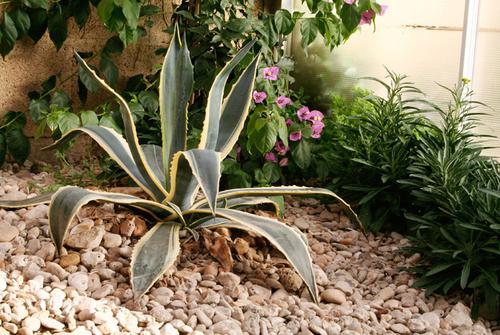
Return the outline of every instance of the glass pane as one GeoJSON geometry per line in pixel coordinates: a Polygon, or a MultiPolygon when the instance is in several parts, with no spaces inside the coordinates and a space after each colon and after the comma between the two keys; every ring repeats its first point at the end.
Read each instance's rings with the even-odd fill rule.
{"type": "MultiPolygon", "coordinates": [[[[384,93],[380,85],[365,80],[358,82],[356,78],[367,76],[382,78],[386,76],[384,66],[396,73],[409,75],[409,80],[425,92],[432,101],[439,102],[448,100],[448,94],[436,85],[436,82],[448,86],[453,86],[459,78],[462,32],[465,0],[421,0],[416,2],[412,0],[386,0],[380,2],[388,5],[387,13],[382,17],[377,18],[376,31],[370,26],[363,26],[360,32],[355,33],[347,43],[330,53],[323,49],[320,42],[311,48],[312,57],[304,58],[297,35],[293,38],[292,49],[297,57],[298,63],[307,64],[322,62],[324,67],[323,73],[317,74],[313,71],[302,70],[305,66],[298,64],[301,74],[299,79],[302,84],[323,81],[328,82],[320,89],[325,90],[333,86],[337,91],[348,92],[352,86],[358,84],[363,87],[373,89],[380,94],[384,93]]],[[[299,5],[301,1],[296,0],[295,5],[299,5]]]]}
{"type": "MultiPolygon", "coordinates": [[[[500,12],[500,1],[496,0],[481,0],[480,6],[479,29],[476,52],[475,67],[473,82],[473,87],[476,93],[475,99],[487,104],[490,108],[481,108],[481,111],[490,114],[481,118],[483,124],[478,130],[479,133],[499,136],[500,122],[500,22],[497,17],[500,12]]],[[[500,149],[488,150],[488,154],[500,156],[500,149]]],[[[492,140],[487,143],[497,147],[500,145],[500,140],[492,140]]]]}

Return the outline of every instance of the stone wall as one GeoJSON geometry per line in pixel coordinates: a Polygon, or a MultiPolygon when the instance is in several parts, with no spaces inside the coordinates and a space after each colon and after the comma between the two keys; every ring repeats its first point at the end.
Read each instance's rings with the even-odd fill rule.
{"type": "MultiPolygon", "coordinates": [[[[69,22],[69,29],[68,38],[61,49],[58,52],[46,33],[36,45],[28,38],[18,42],[12,52],[4,59],[0,59],[0,118],[5,113],[12,110],[26,112],[29,102],[27,95],[29,91],[40,89],[40,84],[51,75],[57,75],[58,80],[64,79],[74,74],[78,67],[72,55],[74,50],[83,51],[93,51],[100,50],[111,35],[106,30],[98,19],[94,10],[91,19],[83,30],[79,30],[72,18],[69,22]]],[[[155,63],[161,62],[161,58],[154,55],[154,51],[159,47],[167,47],[170,36],[162,31],[165,27],[165,20],[170,20],[171,6],[171,0],[164,1],[165,15],[158,15],[153,28],[148,31],[148,35],[140,39],[138,43],[126,48],[123,55],[117,60],[123,85],[123,79],[129,76],[140,73],[148,73],[155,63]]],[[[47,153],[40,153],[39,148],[51,142],[50,138],[42,138],[32,142],[32,150],[31,159],[51,160],[47,153]]],[[[73,79],[67,81],[61,88],[71,95],[78,109],[77,81],[73,79]]],[[[102,91],[95,93],[89,93],[88,106],[94,105],[108,98],[102,91]]],[[[34,132],[35,125],[29,124],[26,131],[31,137],[34,132]]],[[[73,150],[78,157],[78,151],[73,150]]],[[[158,0],[154,2],[161,3],[162,1],[158,0]]]]}

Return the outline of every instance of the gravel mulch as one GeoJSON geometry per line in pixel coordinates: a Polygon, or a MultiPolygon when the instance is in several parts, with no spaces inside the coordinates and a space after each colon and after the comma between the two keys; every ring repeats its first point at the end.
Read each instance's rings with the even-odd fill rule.
{"type": "MultiPolygon", "coordinates": [[[[320,305],[312,303],[299,277],[292,271],[283,257],[259,237],[225,230],[208,233],[197,243],[186,235],[183,239],[183,250],[174,269],[154,286],[152,290],[138,301],[134,300],[129,283],[130,254],[135,243],[148,229],[143,219],[110,204],[87,206],[79,213],[66,242],[66,252],[58,259],[48,234],[47,205],[12,211],[0,210],[0,334],[230,334],[308,334],[329,335],[392,334],[472,334],[476,335],[489,334],[500,335],[497,322],[470,319],[467,301],[434,295],[426,297],[423,290],[411,288],[415,277],[401,269],[417,262],[420,255],[403,255],[397,251],[409,242],[399,234],[364,236],[352,226],[336,205],[323,205],[315,200],[288,200],[284,220],[306,233],[312,253],[321,299],[320,305]],[[227,264],[219,262],[206,250],[211,241],[221,241],[232,250],[233,271],[227,271],[227,264]]],[[[51,177],[45,173],[0,171],[0,200],[25,198],[31,186],[51,183],[51,177]]]]}

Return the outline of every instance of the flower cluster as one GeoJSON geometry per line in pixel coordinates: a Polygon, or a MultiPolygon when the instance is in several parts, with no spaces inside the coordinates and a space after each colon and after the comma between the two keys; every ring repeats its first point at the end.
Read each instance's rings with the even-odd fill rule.
{"type": "MultiPolygon", "coordinates": [[[[361,14],[361,16],[359,24],[362,25],[368,24],[369,25],[371,24],[376,14],[374,10],[372,9],[368,9],[361,14]]],[[[380,11],[378,15],[383,16],[387,10],[388,6],[384,4],[380,5],[380,11]]],[[[353,5],[356,1],[357,0],[344,0],[345,3],[349,5],[353,5]]]]}
{"type": "Polygon", "coordinates": [[[288,135],[288,140],[284,142],[277,138],[274,147],[270,151],[263,154],[266,161],[276,163],[281,167],[287,166],[289,162],[287,155],[290,151],[289,142],[292,147],[302,140],[311,138],[316,139],[320,138],[324,127],[323,119],[324,117],[323,113],[317,110],[311,110],[306,106],[301,105],[299,100],[294,102],[290,97],[277,92],[284,91],[279,89],[280,73],[280,67],[276,66],[262,68],[262,76],[263,84],[256,90],[252,94],[254,103],[269,112],[276,113],[281,117],[285,119],[288,135]],[[275,92],[274,87],[277,87],[275,92]]]}
{"type": "Polygon", "coordinates": [[[290,149],[289,147],[285,146],[283,142],[280,140],[278,140],[275,145],[272,151],[269,152],[264,155],[265,160],[275,163],[278,163],[278,158],[279,160],[279,165],[280,167],[284,167],[288,165],[288,157],[284,157],[290,149]]]}

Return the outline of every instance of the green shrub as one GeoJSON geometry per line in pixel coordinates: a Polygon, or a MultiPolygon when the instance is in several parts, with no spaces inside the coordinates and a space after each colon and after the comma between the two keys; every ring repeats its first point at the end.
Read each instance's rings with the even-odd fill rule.
{"type": "Polygon", "coordinates": [[[317,176],[330,183],[330,187],[340,192],[357,205],[361,220],[370,231],[379,232],[382,228],[402,231],[406,229],[402,221],[404,211],[411,203],[408,186],[400,183],[399,180],[407,178],[412,155],[415,151],[419,135],[429,122],[421,115],[422,111],[414,105],[420,100],[413,97],[422,93],[405,79],[407,78],[389,72],[390,84],[376,79],[387,91],[386,97],[379,97],[362,90],[355,92],[352,102],[334,96],[334,103],[331,117],[327,117],[325,123],[325,132],[319,145],[315,150],[317,176]]]}
{"type": "Polygon", "coordinates": [[[30,150],[30,144],[28,138],[24,135],[23,129],[26,123],[26,118],[21,112],[14,112],[10,111],[0,121],[0,168],[3,164],[9,154],[17,163],[23,163],[28,157],[30,150]]]}
{"type": "Polygon", "coordinates": [[[427,293],[438,291],[446,294],[452,290],[459,288],[474,293],[475,301],[473,312],[477,315],[480,305],[487,303],[485,313],[498,318],[500,311],[500,284],[499,280],[500,268],[500,166],[498,162],[482,155],[483,147],[473,132],[479,114],[475,110],[478,104],[471,100],[472,93],[461,84],[451,91],[453,99],[446,110],[434,105],[434,111],[438,112],[442,119],[442,126],[433,125],[427,132],[423,133],[409,169],[411,178],[404,182],[411,187],[415,206],[409,207],[406,216],[412,224],[411,250],[419,253],[423,256],[422,263],[415,270],[421,277],[415,285],[427,288],[427,293]]]}

